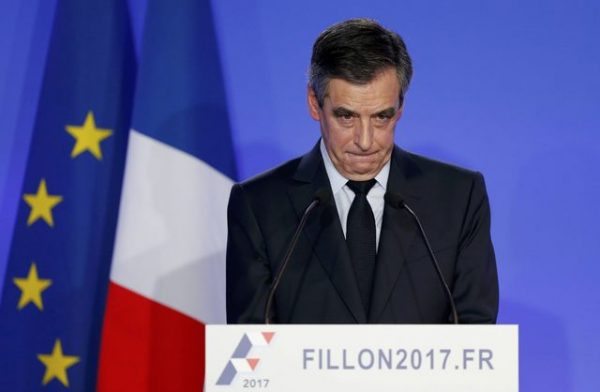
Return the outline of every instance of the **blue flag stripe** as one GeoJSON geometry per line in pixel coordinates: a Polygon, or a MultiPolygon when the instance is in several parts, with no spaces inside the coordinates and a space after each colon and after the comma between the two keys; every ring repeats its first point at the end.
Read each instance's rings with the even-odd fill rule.
{"type": "Polygon", "coordinates": [[[210,1],[188,1],[177,6],[165,1],[149,1],[146,17],[142,54],[143,61],[140,68],[133,123],[134,129],[197,157],[231,178],[236,178],[236,172],[224,86],[210,1]]]}

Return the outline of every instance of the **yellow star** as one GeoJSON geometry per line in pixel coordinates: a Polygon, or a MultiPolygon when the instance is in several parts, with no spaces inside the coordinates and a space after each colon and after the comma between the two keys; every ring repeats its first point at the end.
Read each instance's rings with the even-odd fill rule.
{"type": "Polygon", "coordinates": [[[49,226],[53,227],[54,223],[53,221],[52,210],[56,205],[62,201],[62,196],[56,195],[48,195],[45,179],[42,179],[40,183],[36,194],[25,194],[23,197],[25,201],[31,208],[27,223],[29,227],[41,217],[49,226]]]}
{"type": "Polygon", "coordinates": [[[64,355],[62,350],[62,346],[60,340],[56,339],[53,349],[51,354],[38,354],[38,359],[45,365],[46,369],[43,379],[43,385],[47,385],[52,379],[56,378],[66,387],[70,386],[69,385],[67,374],[67,369],[80,361],[79,357],[64,355]]]}
{"type": "Polygon", "coordinates": [[[21,296],[17,308],[20,310],[30,303],[34,303],[38,308],[39,310],[43,310],[42,296],[42,292],[48,288],[52,284],[52,280],[48,279],[39,279],[36,264],[32,263],[26,278],[14,278],[13,281],[16,286],[21,290],[21,296]]]}
{"type": "Polygon", "coordinates": [[[93,111],[89,111],[82,126],[68,125],[65,127],[67,132],[76,139],[76,142],[71,153],[71,157],[74,158],[87,150],[100,161],[102,158],[102,153],[100,147],[100,142],[112,135],[112,131],[109,129],[105,129],[96,127],[93,111]]]}

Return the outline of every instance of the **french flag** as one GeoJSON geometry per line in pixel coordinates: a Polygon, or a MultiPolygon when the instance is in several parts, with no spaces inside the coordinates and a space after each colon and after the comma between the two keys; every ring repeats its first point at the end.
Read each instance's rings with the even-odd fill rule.
{"type": "Polygon", "coordinates": [[[223,80],[210,4],[208,0],[182,0],[175,3],[158,0],[149,0],[147,8],[127,158],[102,336],[98,383],[99,391],[180,391],[202,390],[204,379],[204,324],[225,323],[225,283],[226,213],[228,197],[236,173],[223,80]]]}

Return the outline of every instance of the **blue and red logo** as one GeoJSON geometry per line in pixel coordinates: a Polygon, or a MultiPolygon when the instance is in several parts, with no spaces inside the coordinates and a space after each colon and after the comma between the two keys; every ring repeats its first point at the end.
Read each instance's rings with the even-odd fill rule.
{"type": "Polygon", "coordinates": [[[276,332],[254,332],[252,333],[245,333],[233,353],[223,371],[217,381],[216,385],[230,385],[237,374],[238,373],[242,373],[253,372],[256,368],[260,360],[258,357],[249,356],[253,347],[268,346],[271,342],[276,332]]]}

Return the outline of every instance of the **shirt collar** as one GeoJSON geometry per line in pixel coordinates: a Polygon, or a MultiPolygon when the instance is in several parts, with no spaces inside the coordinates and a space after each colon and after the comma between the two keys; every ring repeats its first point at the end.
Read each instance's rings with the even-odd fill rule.
{"type": "MultiPolygon", "coordinates": [[[[344,187],[349,179],[346,178],[340,174],[333,164],[325,146],[323,139],[321,137],[320,146],[320,150],[327,174],[329,179],[333,194],[335,194],[344,187]]],[[[387,184],[389,176],[391,158],[375,177],[376,183],[384,189],[387,189],[387,184]]]]}

